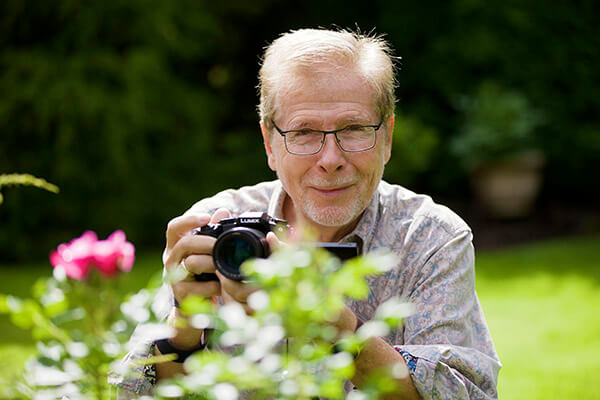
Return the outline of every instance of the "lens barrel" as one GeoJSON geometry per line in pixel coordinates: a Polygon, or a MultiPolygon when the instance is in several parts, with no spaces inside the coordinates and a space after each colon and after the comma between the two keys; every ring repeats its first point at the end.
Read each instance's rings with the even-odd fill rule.
{"type": "Polygon", "coordinates": [[[218,237],[213,249],[213,258],[216,269],[226,277],[232,280],[240,281],[245,278],[240,269],[242,264],[247,260],[253,258],[266,258],[270,254],[269,249],[265,234],[259,230],[245,227],[237,227],[226,231],[218,237]]]}

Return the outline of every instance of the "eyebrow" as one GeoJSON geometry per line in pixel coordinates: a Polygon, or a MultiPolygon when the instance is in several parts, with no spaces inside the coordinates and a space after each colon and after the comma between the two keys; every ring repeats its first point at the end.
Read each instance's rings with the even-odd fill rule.
{"type": "Polygon", "coordinates": [[[291,129],[313,129],[314,125],[312,122],[302,121],[301,123],[297,125],[293,125],[293,128],[291,129]]]}
{"type": "MultiPolygon", "coordinates": [[[[347,126],[356,125],[367,125],[372,123],[368,121],[361,118],[347,118],[337,122],[335,125],[338,128],[343,128],[347,126]]],[[[294,130],[307,129],[317,130],[321,130],[314,127],[315,123],[314,122],[302,121],[297,126],[292,125],[290,129],[294,130]]]]}

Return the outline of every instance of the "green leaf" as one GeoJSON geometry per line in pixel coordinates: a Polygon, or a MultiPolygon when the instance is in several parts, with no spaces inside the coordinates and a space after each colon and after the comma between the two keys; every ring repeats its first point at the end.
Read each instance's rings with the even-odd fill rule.
{"type": "Polygon", "coordinates": [[[8,296],[3,294],[0,294],[0,314],[6,314],[10,312],[10,308],[8,302],[8,296]]]}
{"type": "Polygon", "coordinates": [[[356,275],[355,271],[347,270],[343,270],[338,273],[332,278],[332,285],[339,290],[346,296],[355,299],[364,299],[368,296],[369,290],[368,285],[363,281],[365,280],[356,279],[356,275]]]}
{"type": "Polygon", "coordinates": [[[37,341],[39,341],[47,339],[54,337],[53,336],[47,326],[43,325],[36,325],[38,326],[34,326],[31,332],[32,338],[37,341]]]}
{"type": "Polygon", "coordinates": [[[48,290],[49,288],[48,279],[38,279],[34,284],[32,287],[32,294],[34,298],[38,299],[42,297],[48,290]]]}
{"type": "Polygon", "coordinates": [[[334,378],[330,378],[325,380],[320,383],[320,397],[332,399],[340,399],[344,397],[344,390],[342,381],[338,379],[334,378]]]}
{"type": "Polygon", "coordinates": [[[374,315],[374,319],[382,320],[391,327],[394,328],[398,326],[403,322],[404,318],[414,313],[414,307],[409,303],[403,301],[397,297],[394,297],[379,305],[374,315]]]}
{"type": "Polygon", "coordinates": [[[23,300],[14,296],[10,295],[6,295],[8,296],[5,296],[6,306],[9,313],[14,313],[18,312],[22,309],[23,305],[23,300]]]}
{"type": "Polygon", "coordinates": [[[23,329],[29,329],[33,327],[36,320],[36,316],[40,316],[41,314],[39,305],[32,300],[28,299],[21,303],[20,307],[18,311],[13,308],[11,319],[14,324],[19,327],[23,329]]]}
{"type": "Polygon", "coordinates": [[[214,310],[214,305],[208,300],[200,296],[190,295],[183,300],[180,305],[180,308],[183,313],[188,315],[197,314],[211,314],[214,310]]]}

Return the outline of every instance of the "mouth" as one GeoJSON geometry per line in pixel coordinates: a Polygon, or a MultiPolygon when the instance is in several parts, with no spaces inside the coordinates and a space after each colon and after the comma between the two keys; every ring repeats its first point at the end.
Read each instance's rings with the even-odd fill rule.
{"type": "Polygon", "coordinates": [[[310,187],[319,194],[325,197],[335,197],[340,195],[346,192],[352,185],[345,185],[347,186],[327,187],[310,187]]]}

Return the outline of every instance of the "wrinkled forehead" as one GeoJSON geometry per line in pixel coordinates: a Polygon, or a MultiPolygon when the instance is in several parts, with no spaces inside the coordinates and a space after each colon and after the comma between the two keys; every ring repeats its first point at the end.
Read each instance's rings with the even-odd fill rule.
{"type": "Polygon", "coordinates": [[[368,104],[374,114],[376,114],[375,92],[371,84],[359,69],[345,66],[323,64],[310,67],[297,67],[282,73],[282,79],[276,93],[276,107],[275,118],[286,112],[286,107],[291,103],[302,101],[314,103],[341,102],[360,102],[368,104]]]}

